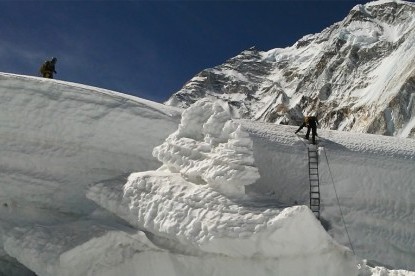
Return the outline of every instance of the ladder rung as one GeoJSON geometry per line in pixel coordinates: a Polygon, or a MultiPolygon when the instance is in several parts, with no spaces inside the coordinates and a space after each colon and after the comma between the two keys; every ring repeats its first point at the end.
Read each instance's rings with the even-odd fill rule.
{"type": "Polygon", "coordinates": [[[319,154],[318,156],[317,148],[313,148],[309,147],[308,150],[309,172],[310,194],[310,208],[319,220],[320,216],[320,194],[319,185],[318,160],[319,154]]]}

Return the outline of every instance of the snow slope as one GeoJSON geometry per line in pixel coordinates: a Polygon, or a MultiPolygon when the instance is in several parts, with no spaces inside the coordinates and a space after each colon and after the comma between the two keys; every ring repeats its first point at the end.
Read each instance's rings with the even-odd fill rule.
{"type": "Polygon", "coordinates": [[[166,107],[162,105],[100,89],[63,82],[4,74],[0,74],[0,128],[1,134],[0,152],[1,179],[0,188],[3,192],[0,196],[0,201],[9,205],[23,201],[28,201],[43,207],[52,207],[66,212],[85,213],[87,207],[93,207],[85,198],[83,191],[87,185],[108,179],[125,178],[128,174],[137,170],[145,170],[158,167],[159,163],[151,156],[152,148],[162,142],[166,136],[176,129],[179,113],[177,109],[166,107]],[[7,193],[7,198],[2,197],[7,193]]]}
{"type": "Polygon", "coordinates": [[[229,121],[230,113],[220,104],[205,104],[187,112],[181,119],[181,110],[106,90],[66,82],[6,74],[0,75],[0,201],[0,275],[103,275],[389,275],[415,275],[409,271],[370,267],[363,261],[357,266],[356,260],[365,258],[400,269],[413,269],[414,249],[414,171],[415,145],[413,140],[321,130],[320,168],[322,185],[322,214],[328,234],[307,207],[308,191],[306,144],[293,134],[295,128],[247,121],[229,121]],[[338,243],[348,246],[331,180],[335,182],[340,203],[356,255],[338,243]],[[329,163],[324,162],[326,152],[329,163]]]}

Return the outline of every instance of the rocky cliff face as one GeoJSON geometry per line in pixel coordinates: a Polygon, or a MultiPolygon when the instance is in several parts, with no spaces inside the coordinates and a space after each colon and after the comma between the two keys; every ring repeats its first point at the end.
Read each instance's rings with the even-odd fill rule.
{"type": "Polygon", "coordinates": [[[394,0],[382,0],[354,7],[344,20],[327,28],[320,33],[305,36],[289,48],[278,48],[263,52],[252,48],[245,51],[221,65],[202,71],[188,82],[165,103],[169,105],[186,107],[199,99],[208,97],[224,100],[235,118],[246,118],[280,124],[298,124],[305,114],[317,112],[322,128],[415,138],[415,3],[394,0]]]}

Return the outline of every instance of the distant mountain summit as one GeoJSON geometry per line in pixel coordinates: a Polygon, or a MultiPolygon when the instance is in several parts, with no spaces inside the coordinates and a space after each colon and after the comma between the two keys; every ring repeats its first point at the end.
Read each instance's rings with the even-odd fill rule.
{"type": "Polygon", "coordinates": [[[305,114],[317,112],[322,128],[415,138],[415,3],[402,1],[382,0],[354,7],[343,21],[336,23],[319,33],[305,36],[290,47],[273,49],[266,52],[251,48],[230,59],[221,65],[204,70],[187,82],[182,89],[172,95],[166,104],[185,108],[201,98],[215,98],[223,100],[228,106],[234,118],[244,118],[280,124],[298,124],[305,114]]]}

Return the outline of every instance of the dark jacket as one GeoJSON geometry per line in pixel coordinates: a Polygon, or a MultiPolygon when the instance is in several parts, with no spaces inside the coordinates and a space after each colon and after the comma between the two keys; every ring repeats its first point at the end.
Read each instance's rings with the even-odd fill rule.
{"type": "Polygon", "coordinates": [[[307,127],[309,133],[309,129],[312,129],[314,134],[315,132],[316,134],[317,125],[319,125],[319,124],[318,120],[316,116],[308,116],[304,117],[303,123],[300,126],[295,133],[298,133],[302,128],[307,127]]]}
{"type": "Polygon", "coordinates": [[[44,62],[40,69],[40,71],[42,74],[47,73],[56,73],[55,67],[55,63],[54,63],[51,61],[48,60],[44,62]]]}
{"type": "Polygon", "coordinates": [[[319,124],[316,116],[307,116],[306,118],[305,116],[304,123],[307,125],[305,126],[310,126],[312,128],[317,128],[318,123],[319,124]]]}

